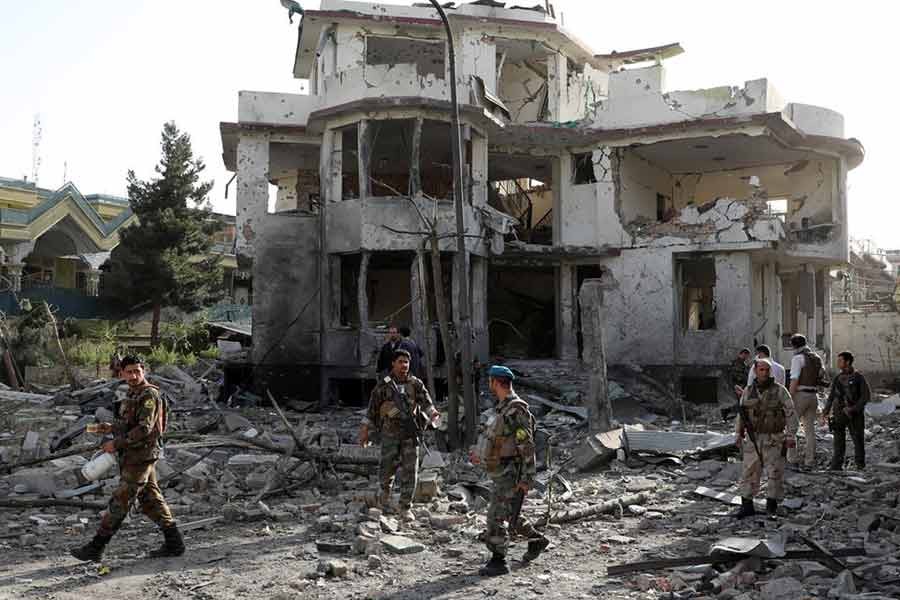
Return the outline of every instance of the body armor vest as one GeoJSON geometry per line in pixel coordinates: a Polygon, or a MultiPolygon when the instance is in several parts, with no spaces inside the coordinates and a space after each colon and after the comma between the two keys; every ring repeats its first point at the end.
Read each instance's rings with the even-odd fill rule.
{"type": "Polygon", "coordinates": [[[769,386],[761,391],[754,382],[748,399],[747,406],[754,429],[758,433],[766,434],[783,433],[786,425],[786,419],[777,384],[773,382],[769,386]]]}

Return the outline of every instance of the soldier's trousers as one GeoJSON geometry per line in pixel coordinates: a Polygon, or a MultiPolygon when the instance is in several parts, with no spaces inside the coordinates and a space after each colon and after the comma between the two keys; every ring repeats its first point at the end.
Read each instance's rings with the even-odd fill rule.
{"type": "Polygon", "coordinates": [[[512,515],[513,503],[515,495],[516,479],[514,474],[505,474],[498,477],[492,476],[493,485],[487,515],[486,547],[493,553],[505,557],[508,549],[509,533],[518,534],[529,539],[543,537],[524,516],[520,514],[515,531],[509,532],[507,523],[512,515]]]}
{"type": "Polygon", "coordinates": [[[405,509],[411,506],[417,483],[417,477],[419,454],[418,444],[415,438],[402,435],[391,435],[382,433],[381,450],[380,475],[383,501],[387,501],[390,496],[393,483],[398,470],[400,475],[400,506],[405,509]]]}
{"type": "Polygon", "coordinates": [[[842,414],[835,417],[833,425],[834,453],[831,464],[832,469],[841,469],[844,463],[846,448],[846,434],[848,430],[854,446],[854,455],[856,467],[861,469],[865,467],[865,455],[864,438],[865,432],[864,413],[858,413],[848,417],[842,414]]]}
{"type": "Polygon", "coordinates": [[[761,463],[754,445],[746,435],[742,443],[743,473],[741,487],[741,496],[746,497],[753,497],[759,492],[763,466],[767,474],[767,497],[781,501],[784,495],[785,460],[782,452],[784,441],[784,434],[777,434],[757,434],[757,440],[764,464],[761,463]]]}
{"type": "Polygon", "coordinates": [[[158,485],[154,463],[131,465],[121,465],[119,486],[113,493],[108,505],[107,511],[102,519],[97,534],[104,536],[112,536],[120,527],[127,515],[131,505],[136,499],[142,512],[155,523],[161,527],[166,528],[174,525],[175,521],[158,485]]]}
{"type": "MultiPolygon", "coordinates": [[[[804,464],[812,467],[815,463],[816,433],[816,415],[818,407],[818,401],[816,392],[798,391],[793,398],[796,413],[803,427],[805,442],[805,449],[804,464]]],[[[799,443],[797,447],[788,450],[788,459],[791,463],[795,463],[799,462],[799,443]]]]}

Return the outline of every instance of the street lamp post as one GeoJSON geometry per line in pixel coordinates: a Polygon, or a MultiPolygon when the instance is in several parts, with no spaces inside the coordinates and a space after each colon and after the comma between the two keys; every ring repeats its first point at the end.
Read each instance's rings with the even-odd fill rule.
{"type": "MultiPolygon", "coordinates": [[[[459,339],[461,350],[461,369],[462,373],[465,413],[465,435],[467,444],[473,444],[477,421],[474,391],[472,383],[472,347],[470,318],[468,266],[463,217],[463,202],[464,192],[462,172],[462,144],[460,127],[454,43],[452,32],[446,13],[436,0],[429,0],[442,20],[447,36],[451,100],[451,139],[457,247],[456,255],[459,291],[459,339]]],[[[447,377],[455,377],[452,366],[456,356],[448,358],[447,377]]],[[[459,400],[450,398],[451,403],[459,400]]],[[[457,440],[451,442],[456,445],[457,440]]]]}

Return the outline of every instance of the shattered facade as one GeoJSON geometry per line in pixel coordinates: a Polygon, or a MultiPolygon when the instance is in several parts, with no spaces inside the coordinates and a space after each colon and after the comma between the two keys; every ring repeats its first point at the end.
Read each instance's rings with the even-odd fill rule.
{"type": "Polygon", "coordinates": [[[864,158],[861,143],[844,137],[842,116],[825,108],[784,102],[767,80],[693,91],[666,91],[663,61],[683,52],[677,44],[628,52],[597,54],[543,12],[478,1],[448,9],[456,52],[456,81],[450,81],[444,31],[433,9],[323,0],[319,10],[306,10],[299,28],[293,75],[308,82],[308,95],[241,91],[237,123],[221,123],[225,163],[237,176],[238,253],[254,272],[254,362],[269,367],[302,366],[311,384],[330,381],[329,388],[372,376],[383,325],[390,320],[411,323],[414,337],[437,349],[432,274],[416,256],[423,249],[422,214],[436,221],[445,268],[443,285],[458,320],[453,201],[449,133],[451,84],[458,90],[464,141],[464,216],[476,355],[579,358],[583,348],[577,297],[584,280],[611,277],[618,285],[606,294],[608,362],[664,369],[676,384],[682,377],[709,377],[742,346],[767,343],[784,363],[789,334],[801,330],[824,353],[831,355],[830,269],[848,260],[846,175],[864,158]]]}

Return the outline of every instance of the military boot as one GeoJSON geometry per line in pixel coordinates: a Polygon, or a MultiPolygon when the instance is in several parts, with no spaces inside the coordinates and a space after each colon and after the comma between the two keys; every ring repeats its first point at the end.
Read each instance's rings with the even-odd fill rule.
{"type": "Polygon", "coordinates": [[[527,563],[536,559],[537,559],[544,549],[546,549],[550,542],[546,537],[542,536],[541,537],[529,539],[527,550],[521,559],[527,563]]]}
{"type": "Polygon", "coordinates": [[[733,518],[741,519],[755,515],[756,513],[754,505],[752,498],[743,497],[741,500],[742,504],[740,510],[733,514],[733,518]]]}
{"type": "Polygon", "coordinates": [[[74,557],[82,561],[88,561],[99,562],[103,555],[106,546],[109,542],[112,536],[102,536],[98,534],[94,536],[92,540],[83,546],[71,549],[70,554],[74,557]]]}
{"type": "Polygon", "coordinates": [[[778,500],[773,498],[767,498],[766,505],[766,511],[769,516],[773,517],[777,516],[778,500]]]}
{"type": "Polygon", "coordinates": [[[486,564],[486,565],[479,570],[479,575],[482,576],[490,577],[508,574],[509,570],[504,556],[494,553],[491,558],[486,564]]]}
{"type": "Polygon", "coordinates": [[[150,552],[149,557],[154,558],[171,557],[180,556],[185,553],[185,548],[182,536],[176,525],[172,526],[161,530],[164,536],[164,541],[161,547],[156,550],[150,552]]]}

